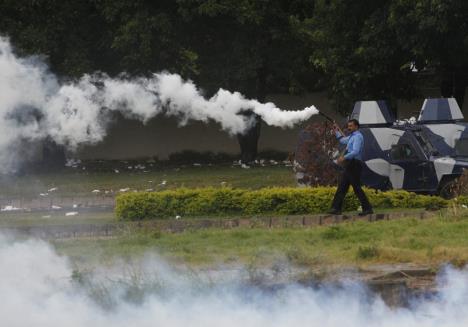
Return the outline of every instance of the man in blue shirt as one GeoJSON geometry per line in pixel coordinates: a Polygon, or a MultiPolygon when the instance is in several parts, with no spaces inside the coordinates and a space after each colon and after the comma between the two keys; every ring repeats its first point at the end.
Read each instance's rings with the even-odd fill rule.
{"type": "Polygon", "coordinates": [[[331,210],[328,212],[331,214],[341,214],[342,204],[350,185],[353,187],[354,192],[361,203],[362,211],[359,215],[367,215],[373,213],[372,207],[367,197],[362,189],[360,180],[362,168],[362,153],[364,144],[364,140],[363,136],[359,130],[359,122],[355,119],[350,119],[347,124],[347,128],[349,132],[348,136],[343,135],[337,124],[334,125],[334,129],[336,136],[340,143],[346,145],[346,149],[345,154],[341,156],[337,159],[337,163],[343,166],[343,171],[339,181],[338,187],[334,197],[331,210]]]}

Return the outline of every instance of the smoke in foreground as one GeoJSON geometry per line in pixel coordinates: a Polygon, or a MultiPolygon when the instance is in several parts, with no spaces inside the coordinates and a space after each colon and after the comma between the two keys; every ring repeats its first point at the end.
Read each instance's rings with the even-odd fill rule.
{"type": "MultiPolygon", "coordinates": [[[[77,283],[72,277],[73,273],[66,258],[58,256],[45,242],[33,240],[19,241],[0,237],[0,293],[2,297],[0,308],[0,325],[5,326],[61,326],[225,326],[320,326],[341,327],[386,326],[390,327],[443,326],[468,326],[468,271],[448,269],[439,279],[439,293],[429,299],[420,299],[409,308],[392,309],[386,306],[382,300],[369,294],[363,287],[350,283],[340,288],[326,288],[316,289],[294,285],[274,292],[240,286],[234,282],[219,284],[211,284],[188,278],[158,259],[147,259],[141,271],[151,280],[152,273],[154,282],[142,286],[146,289],[145,295],[138,301],[129,300],[128,283],[121,281],[111,282],[119,272],[111,269],[98,272],[91,289],[86,282],[77,283]],[[109,306],[102,306],[102,297],[112,299],[109,306]]],[[[135,277],[126,280],[135,282],[135,277]]]]}
{"type": "Polygon", "coordinates": [[[8,39],[0,37],[0,127],[2,134],[0,141],[0,167],[13,161],[12,156],[18,140],[40,140],[48,137],[72,150],[81,144],[93,144],[102,140],[106,134],[106,128],[112,111],[118,111],[128,118],[138,119],[145,122],[158,115],[176,116],[182,125],[191,120],[206,122],[214,121],[220,124],[221,128],[231,134],[242,133],[253,123],[251,116],[241,114],[248,110],[255,112],[269,125],[281,127],[290,127],[309,118],[318,112],[314,106],[298,111],[284,111],[278,108],[272,103],[261,103],[255,100],[246,99],[242,94],[221,89],[210,99],[205,98],[193,82],[184,80],[178,75],[165,72],[153,74],[148,78],[128,78],[123,76],[119,78],[111,78],[104,74],[85,75],[76,81],[63,83],[53,74],[39,57],[20,58],[16,56],[8,39]]]}

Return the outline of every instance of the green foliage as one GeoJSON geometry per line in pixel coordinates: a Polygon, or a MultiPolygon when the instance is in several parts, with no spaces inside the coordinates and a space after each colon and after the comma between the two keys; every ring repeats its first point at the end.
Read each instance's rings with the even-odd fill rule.
{"type": "MultiPolygon", "coordinates": [[[[180,189],[152,193],[142,192],[128,193],[120,195],[116,198],[116,214],[118,218],[133,220],[152,218],[162,218],[173,217],[178,215],[186,217],[201,216],[278,214],[283,215],[323,213],[330,207],[335,188],[331,187],[318,187],[316,188],[267,188],[255,190],[224,188],[180,189]]],[[[441,207],[447,205],[447,201],[438,197],[419,195],[404,191],[395,191],[379,192],[372,190],[366,190],[369,197],[375,208],[424,208],[435,203],[441,207]]],[[[344,210],[356,210],[359,204],[353,193],[347,193],[344,210]]]]}
{"type": "Polygon", "coordinates": [[[373,258],[378,257],[379,253],[379,248],[375,245],[368,245],[366,246],[359,246],[359,247],[356,254],[356,258],[364,260],[373,258]]]}

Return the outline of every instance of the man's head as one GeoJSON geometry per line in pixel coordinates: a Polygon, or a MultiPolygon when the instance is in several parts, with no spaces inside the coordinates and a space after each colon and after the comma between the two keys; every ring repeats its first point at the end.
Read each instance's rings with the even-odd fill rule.
{"type": "Polygon", "coordinates": [[[347,124],[347,129],[351,132],[353,132],[359,129],[359,121],[355,119],[350,119],[347,124]]]}

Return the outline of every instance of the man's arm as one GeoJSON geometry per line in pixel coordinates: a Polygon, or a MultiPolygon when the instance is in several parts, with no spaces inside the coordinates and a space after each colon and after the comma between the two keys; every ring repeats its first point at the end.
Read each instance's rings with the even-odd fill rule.
{"type": "Polygon", "coordinates": [[[349,160],[353,159],[357,157],[361,151],[363,144],[363,140],[362,136],[357,136],[353,138],[353,142],[351,151],[348,152],[344,157],[345,160],[349,160]]]}
{"type": "Polygon", "coordinates": [[[337,131],[335,131],[336,138],[337,138],[340,143],[344,145],[348,144],[349,140],[349,136],[343,136],[341,132],[337,131]]]}

